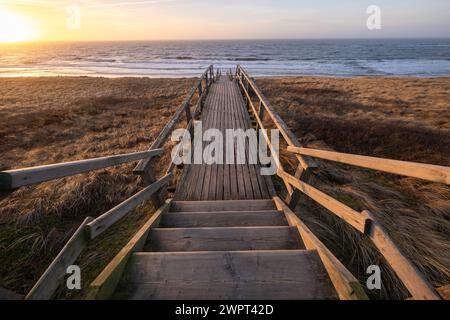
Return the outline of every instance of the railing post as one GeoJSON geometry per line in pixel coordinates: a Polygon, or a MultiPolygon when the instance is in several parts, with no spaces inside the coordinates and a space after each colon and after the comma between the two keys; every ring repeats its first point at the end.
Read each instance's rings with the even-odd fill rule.
{"type": "MultiPolygon", "coordinates": [[[[262,123],[264,119],[265,114],[265,110],[261,100],[259,100],[258,113],[257,115],[261,122],[262,123]]],[[[256,128],[257,134],[259,130],[259,123],[257,123],[256,128]]]]}
{"type": "MultiPolygon", "coordinates": [[[[150,162],[144,172],[143,176],[142,176],[145,186],[148,186],[152,184],[157,181],[156,177],[155,177],[152,164],[150,162]]],[[[151,200],[153,204],[156,209],[160,207],[162,205],[163,201],[161,192],[158,192],[150,197],[151,200]]]]}
{"type": "Polygon", "coordinates": [[[190,109],[190,105],[189,102],[186,106],[186,116],[187,124],[189,131],[191,139],[192,142],[194,138],[194,125],[193,120],[192,113],[190,109]],[[189,125],[192,121],[192,125],[189,127],[189,125]]]}
{"type": "MultiPolygon", "coordinates": [[[[287,203],[290,209],[294,211],[300,199],[301,192],[296,188],[295,187],[292,193],[287,195],[286,199],[286,203],[287,203]]],[[[296,171],[294,176],[301,181],[307,183],[310,177],[311,172],[311,168],[304,169],[301,164],[299,164],[296,171]]]]}

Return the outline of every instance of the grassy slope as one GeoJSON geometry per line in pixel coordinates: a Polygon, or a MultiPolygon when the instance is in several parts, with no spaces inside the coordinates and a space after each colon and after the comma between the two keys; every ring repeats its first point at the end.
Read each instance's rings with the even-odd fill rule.
{"type": "MultiPolygon", "coordinates": [[[[36,78],[32,79],[0,79],[0,145],[2,152],[0,170],[6,169],[142,150],[146,149],[183,98],[193,79],[152,80],[148,79],[36,78]]],[[[304,143],[314,146],[364,154],[449,165],[450,151],[449,79],[359,79],[291,78],[292,79],[257,80],[272,103],[304,143]]],[[[132,164],[20,189],[0,201],[0,286],[22,293],[27,292],[85,216],[99,215],[141,188],[139,180],[131,175],[132,164]]],[[[450,191],[444,186],[321,162],[321,168],[312,180],[313,184],[356,209],[369,208],[379,217],[402,248],[421,268],[437,287],[450,281],[449,229],[450,191]]],[[[302,198],[298,213],[347,266],[363,281],[365,268],[381,259],[368,242],[308,199],[302,198]]],[[[78,262],[82,267],[84,288],[91,281],[154,210],[146,203],[91,245],[78,262]]],[[[383,264],[383,293],[371,293],[373,297],[405,297],[404,290],[388,268],[383,264]]],[[[82,293],[72,296],[60,292],[60,297],[79,297],[82,293]]],[[[282,154],[286,161],[295,162],[288,154],[282,154]]]]}
{"type": "MultiPolygon", "coordinates": [[[[305,77],[301,78],[258,79],[258,83],[271,102],[305,145],[345,152],[444,165],[450,166],[450,78],[423,79],[415,78],[365,78],[343,79],[305,77]]],[[[320,168],[310,182],[315,186],[357,210],[369,209],[377,216],[400,247],[418,266],[437,287],[450,283],[450,187],[346,166],[319,160],[320,168]]],[[[297,208],[298,213],[319,236],[362,282],[366,280],[365,270],[369,265],[382,263],[383,291],[369,293],[374,298],[405,298],[407,293],[398,280],[370,244],[353,230],[304,196],[297,208]]],[[[282,153],[283,158],[294,166],[295,162],[290,154],[282,153]]]]}
{"type": "MultiPolygon", "coordinates": [[[[190,79],[157,80],[145,79],[58,78],[34,78],[30,79],[0,79],[0,147],[2,154],[0,161],[0,170],[145,150],[154,139],[184,98],[194,80],[190,79]]],[[[141,189],[140,179],[132,175],[133,163],[122,166],[43,183],[39,185],[22,188],[9,195],[1,195],[0,206],[0,286],[22,294],[27,292],[49,264],[66,241],[86,216],[96,217],[141,189]]],[[[83,267],[82,282],[85,287],[154,211],[150,204],[146,203],[93,243],[78,262],[83,267]]],[[[165,169],[157,167],[157,172],[165,169]]]]}

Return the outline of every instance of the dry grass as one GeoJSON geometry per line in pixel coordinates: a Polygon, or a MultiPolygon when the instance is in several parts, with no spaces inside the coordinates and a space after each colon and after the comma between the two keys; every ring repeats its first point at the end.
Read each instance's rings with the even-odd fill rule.
{"type": "MultiPolygon", "coordinates": [[[[2,154],[0,165],[1,170],[146,150],[184,98],[195,79],[140,79],[130,78],[114,79],[92,78],[63,78],[0,79],[0,147],[2,154]]],[[[132,175],[133,163],[121,166],[61,179],[19,189],[11,194],[3,195],[0,201],[0,286],[24,294],[29,290],[70,236],[86,216],[96,217],[141,189],[140,179],[132,175]]],[[[149,204],[144,204],[94,244],[79,261],[83,267],[83,284],[88,284],[154,210],[149,204]]],[[[160,173],[166,165],[154,168],[160,173]]],[[[167,153],[160,163],[167,163],[167,153]]]]}
{"type": "MultiPolygon", "coordinates": [[[[268,98],[288,124],[306,145],[317,148],[444,165],[450,165],[450,78],[423,79],[409,78],[362,78],[346,79],[304,77],[296,78],[258,79],[258,83],[268,98]]],[[[373,212],[403,251],[423,272],[436,287],[450,283],[450,188],[444,185],[370,171],[319,160],[319,169],[310,182],[323,191],[357,210],[367,209],[373,212]]],[[[307,198],[303,197],[296,211],[324,242],[364,284],[366,277],[365,270],[369,265],[381,263],[383,283],[382,292],[368,292],[372,298],[405,298],[408,294],[395,275],[371,244],[347,225],[307,198]]],[[[295,162],[292,156],[284,152],[282,156],[284,162],[294,167],[295,162]]]]}
{"type": "MultiPolygon", "coordinates": [[[[194,79],[111,79],[76,78],[0,79],[0,170],[143,150],[152,142],[186,94],[194,79]]],[[[307,145],[357,153],[450,165],[449,79],[400,79],[368,78],[348,79],[316,78],[258,79],[269,99],[292,128],[307,145]]],[[[58,251],[86,216],[97,216],[142,188],[139,180],[131,174],[133,164],[62,179],[20,189],[0,200],[0,286],[21,293],[26,293],[52,260],[58,251]]],[[[377,216],[403,250],[425,273],[435,286],[446,284],[450,281],[450,258],[449,235],[450,193],[448,187],[407,178],[402,178],[320,161],[320,170],[312,177],[312,184],[356,209],[369,209],[377,216]]],[[[383,270],[383,292],[370,292],[373,298],[405,298],[405,290],[368,241],[308,199],[302,198],[298,213],[336,255],[363,281],[367,265],[381,263],[383,270]]],[[[78,262],[82,267],[84,288],[92,280],[151,214],[153,207],[145,203],[90,245],[78,262]]],[[[60,298],[79,298],[83,292],[73,296],[58,292],[60,298]]],[[[291,156],[283,153],[284,161],[295,163],[291,156]]]]}

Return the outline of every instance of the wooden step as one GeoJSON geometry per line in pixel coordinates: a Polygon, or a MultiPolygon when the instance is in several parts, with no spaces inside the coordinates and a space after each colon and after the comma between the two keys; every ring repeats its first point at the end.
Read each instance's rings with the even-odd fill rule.
{"type": "Polygon", "coordinates": [[[172,202],[170,212],[194,212],[227,211],[251,211],[272,210],[276,210],[273,200],[269,199],[267,200],[231,200],[209,201],[176,201],[172,202]]]}
{"type": "Polygon", "coordinates": [[[304,247],[297,230],[295,227],[241,227],[233,228],[226,227],[222,228],[180,228],[168,229],[160,228],[152,229],[150,233],[143,251],[175,252],[192,251],[224,251],[247,250],[271,250],[302,249],[304,247]]]}
{"type": "Polygon", "coordinates": [[[205,227],[234,227],[257,226],[287,226],[288,224],[284,214],[282,211],[266,210],[268,211],[233,211],[211,212],[193,212],[167,213],[163,215],[160,225],[163,228],[182,228],[205,227]]]}
{"type": "Polygon", "coordinates": [[[251,251],[217,252],[163,253],[136,253],[131,256],[128,266],[114,296],[115,299],[129,299],[148,300],[152,299],[187,300],[234,300],[317,299],[336,299],[337,295],[316,251],[296,250],[286,251],[251,251]]]}

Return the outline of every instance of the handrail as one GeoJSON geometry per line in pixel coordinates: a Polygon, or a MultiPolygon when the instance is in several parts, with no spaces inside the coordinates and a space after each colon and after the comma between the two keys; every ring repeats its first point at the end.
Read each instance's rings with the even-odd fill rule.
{"type": "Polygon", "coordinates": [[[353,275],[333,254],[311,231],[303,221],[289,208],[285,202],[278,197],[274,197],[273,199],[278,210],[283,211],[290,226],[297,228],[307,250],[316,250],[333,284],[338,295],[341,300],[369,300],[358,280],[353,275]]]}
{"type": "Polygon", "coordinates": [[[61,250],[53,261],[30,291],[27,295],[25,299],[30,300],[42,300],[51,298],[66,274],[66,268],[74,263],[88,243],[109,228],[144,201],[154,194],[170,181],[172,174],[169,174],[154,183],[107,212],[95,219],[88,217],[84,221],[61,250]]]}
{"type": "Polygon", "coordinates": [[[165,176],[156,182],[148,186],[136,194],[102,215],[87,224],[90,234],[90,238],[94,239],[123,217],[129,212],[137,206],[144,201],[149,199],[155,192],[159,190],[165,185],[173,178],[173,174],[170,173],[165,176]]]}
{"type": "MultiPolygon", "coordinates": [[[[265,109],[288,144],[290,146],[301,147],[301,145],[298,141],[296,136],[289,128],[283,120],[271,105],[267,99],[259,89],[254,82],[252,78],[250,78],[245,70],[238,64],[236,71],[237,76],[240,81],[243,76],[248,86],[247,89],[241,80],[241,87],[247,91],[249,86],[253,91],[258,98],[261,106],[265,109]]],[[[305,170],[309,168],[315,168],[316,164],[310,158],[306,157],[298,156],[298,159],[302,166],[305,170]]],[[[260,117],[261,114],[255,113],[255,117],[260,117]]]]}
{"type": "Polygon", "coordinates": [[[163,149],[154,149],[154,150],[109,156],[75,161],[40,166],[18,169],[4,171],[0,173],[0,190],[10,190],[25,186],[39,183],[64,177],[100,169],[143,159],[150,159],[162,153],[163,149]]]}
{"type": "Polygon", "coordinates": [[[294,187],[308,196],[319,204],[326,208],[331,212],[339,217],[360,232],[365,234],[371,239],[374,244],[415,299],[425,299],[440,300],[440,296],[436,292],[421,273],[398,248],[386,232],[371,213],[367,211],[359,213],[308,184],[303,182],[280,169],[277,173],[280,178],[289,183],[294,187]]]}
{"type": "MultiPolygon", "coordinates": [[[[182,113],[188,110],[191,101],[194,96],[196,91],[199,91],[199,100],[203,99],[202,98],[203,94],[206,94],[211,84],[214,80],[213,65],[210,65],[192,88],[189,94],[163,129],[160,134],[150,147],[149,150],[157,149],[162,147],[169,137],[170,134],[180,120],[182,113]],[[203,90],[202,85],[203,80],[207,81],[206,82],[205,90],[203,90]]],[[[142,159],[138,164],[133,171],[136,174],[141,175],[145,173],[149,166],[150,161],[146,159],[142,159]]]]}
{"type": "MultiPolygon", "coordinates": [[[[79,161],[68,163],[4,172],[2,177],[6,185],[17,186],[20,182],[19,176],[30,184],[97,169],[130,161],[141,160],[133,172],[140,174],[149,175],[149,166],[151,158],[164,152],[161,148],[180,119],[183,112],[186,112],[188,129],[193,128],[193,122],[198,113],[202,110],[203,104],[210,86],[215,80],[213,65],[207,68],[180,107],[172,117],[148,151],[131,154],[79,161]],[[190,109],[190,103],[197,89],[199,94],[199,98],[194,113],[190,109]],[[205,87],[201,86],[204,79],[205,87]],[[34,176],[32,180],[29,175],[34,176]]],[[[66,268],[75,262],[78,257],[89,242],[100,235],[144,201],[155,196],[158,192],[161,193],[173,177],[173,166],[171,162],[165,176],[156,181],[151,173],[153,181],[146,180],[147,185],[144,189],[95,219],[87,217],[50,265],[27,295],[25,299],[50,299],[66,274],[66,268]]]]}
{"type": "Polygon", "coordinates": [[[450,167],[427,164],[395,160],[366,156],[357,155],[345,153],[336,152],[306,148],[299,148],[289,146],[287,150],[294,153],[323,159],[365,168],[377,170],[394,174],[422,179],[439,183],[450,184],[450,167]]]}

